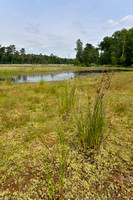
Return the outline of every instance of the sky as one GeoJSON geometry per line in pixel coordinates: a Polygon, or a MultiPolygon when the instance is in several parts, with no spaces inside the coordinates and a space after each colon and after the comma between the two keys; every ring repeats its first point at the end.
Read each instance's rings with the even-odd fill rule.
{"type": "Polygon", "coordinates": [[[83,47],[85,47],[86,43],[89,43],[96,47],[102,41],[105,36],[111,36],[115,31],[120,30],[124,28],[128,29],[133,27],[133,0],[0,0],[0,45],[4,46],[8,46],[14,44],[18,50],[25,47],[26,53],[30,53],[50,55],[52,53],[57,56],[61,57],[70,58],[74,58],[76,53],[74,49],[76,46],[76,42],[79,38],[83,43],[83,47]]]}

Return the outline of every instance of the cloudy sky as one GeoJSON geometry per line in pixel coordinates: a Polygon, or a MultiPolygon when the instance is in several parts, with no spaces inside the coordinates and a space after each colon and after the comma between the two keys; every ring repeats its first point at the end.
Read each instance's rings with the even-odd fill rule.
{"type": "Polygon", "coordinates": [[[11,44],[15,44],[18,50],[23,47],[26,49],[26,53],[34,53],[38,54],[40,53],[48,55],[52,53],[60,57],[73,58],[76,53],[74,49],[75,48],[77,39],[80,38],[84,45],[84,47],[86,43],[90,43],[96,47],[101,40],[106,36],[111,36],[116,30],[120,30],[124,28],[128,29],[133,27],[133,0],[0,0],[0,44],[3,46],[7,46],[11,44]]]}

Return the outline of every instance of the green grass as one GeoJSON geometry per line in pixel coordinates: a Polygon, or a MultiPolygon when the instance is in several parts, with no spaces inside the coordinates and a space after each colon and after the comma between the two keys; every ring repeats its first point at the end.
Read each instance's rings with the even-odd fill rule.
{"type": "MultiPolygon", "coordinates": [[[[78,66],[62,64],[58,65],[59,64],[51,64],[47,65],[41,64],[0,64],[0,74],[10,74],[25,73],[46,72],[56,72],[61,71],[76,70],[83,69],[81,70],[86,70],[90,69],[92,70],[97,68],[98,69],[118,69],[118,67],[110,66],[102,66],[90,67],[78,66]]],[[[127,69],[127,67],[119,67],[119,69],[127,69]]],[[[133,70],[133,68],[129,67],[128,66],[128,70],[133,70]]]]}
{"type": "Polygon", "coordinates": [[[12,65],[0,65],[0,74],[11,74],[22,73],[26,73],[43,72],[51,72],[64,71],[71,70],[82,69],[86,69],[86,67],[78,67],[71,65],[47,65],[31,64],[23,65],[25,64],[19,65],[16,64],[12,65]]]}
{"type": "Polygon", "coordinates": [[[111,85],[104,105],[106,105],[106,119],[108,122],[107,130],[103,132],[103,139],[99,146],[98,150],[95,150],[94,154],[89,150],[81,151],[79,147],[79,138],[77,132],[77,123],[75,119],[75,113],[78,114],[80,105],[80,109],[86,116],[88,105],[88,94],[91,99],[91,112],[94,113],[94,103],[96,106],[97,89],[100,83],[101,75],[96,77],[87,77],[79,79],[67,81],[46,83],[40,86],[40,83],[12,84],[1,83],[0,86],[0,199],[3,199],[5,194],[6,199],[17,198],[30,199],[55,199],[53,198],[65,199],[132,199],[132,193],[131,189],[132,183],[132,162],[133,118],[133,77],[132,72],[123,73],[115,73],[112,78],[111,85]],[[68,104],[63,102],[73,102],[73,107],[69,104],[68,108],[70,108],[67,117],[61,117],[59,106],[59,102],[58,98],[64,97],[60,106],[65,105],[65,111],[68,104]],[[72,88],[75,88],[75,92],[71,94],[72,88]],[[67,91],[65,91],[66,85],[68,86],[67,91]]]}
{"type": "Polygon", "coordinates": [[[41,78],[39,82],[41,84],[39,85],[44,85],[45,82],[43,78],[41,78]]]}

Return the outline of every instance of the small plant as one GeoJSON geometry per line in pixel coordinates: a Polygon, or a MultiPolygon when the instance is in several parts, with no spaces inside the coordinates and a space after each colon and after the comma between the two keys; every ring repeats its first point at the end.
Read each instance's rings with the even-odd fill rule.
{"type": "Polygon", "coordinates": [[[41,78],[39,82],[40,85],[44,85],[45,82],[43,78],[41,78]]]}
{"type": "Polygon", "coordinates": [[[75,96],[76,85],[74,85],[70,90],[70,87],[67,83],[66,85],[63,92],[59,98],[58,97],[59,103],[59,115],[62,116],[67,116],[70,112],[74,106],[75,96]]]}

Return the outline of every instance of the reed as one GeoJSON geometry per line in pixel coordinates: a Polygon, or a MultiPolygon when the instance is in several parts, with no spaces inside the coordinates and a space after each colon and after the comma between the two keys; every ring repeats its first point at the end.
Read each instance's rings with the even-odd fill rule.
{"type": "Polygon", "coordinates": [[[64,88],[64,90],[58,98],[59,110],[59,116],[63,116],[66,117],[72,110],[74,106],[75,101],[75,97],[76,83],[73,87],[72,85],[72,89],[71,86],[68,84],[70,83],[67,83],[64,88]]]}
{"type": "Polygon", "coordinates": [[[111,76],[108,74],[103,74],[103,75],[99,84],[97,88],[97,94],[92,104],[89,96],[88,99],[88,105],[86,109],[81,111],[81,109],[80,109],[78,114],[75,114],[76,123],[78,132],[80,147],[84,148],[95,149],[93,150],[98,150],[102,142],[104,136],[106,124],[106,98],[103,97],[107,96],[107,91],[109,90],[111,82],[111,76]]]}
{"type": "Polygon", "coordinates": [[[84,148],[94,149],[98,149],[102,141],[104,133],[105,121],[106,110],[104,104],[103,106],[103,101],[101,96],[98,96],[95,100],[94,106],[92,109],[89,105],[87,112],[85,114],[81,112],[80,111],[79,115],[76,115],[76,120],[78,132],[79,142],[80,142],[80,146],[84,148]]]}

